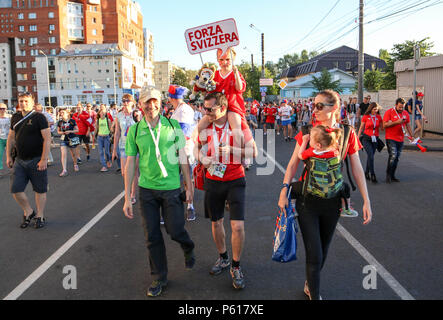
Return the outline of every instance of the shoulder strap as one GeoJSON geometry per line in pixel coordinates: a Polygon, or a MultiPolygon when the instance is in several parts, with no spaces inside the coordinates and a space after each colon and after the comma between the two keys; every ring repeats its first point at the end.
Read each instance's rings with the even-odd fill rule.
{"type": "MultiPolygon", "coordinates": [[[[29,119],[36,114],[35,110],[33,110],[32,112],[25,117],[20,120],[20,121],[15,124],[13,128],[14,128],[14,132],[18,124],[22,123],[23,122],[28,119],[29,119]]],[[[17,137],[22,130],[24,126],[21,126],[18,131],[19,132],[15,132],[15,136],[17,139],[17,137]]]]}
{"type": "Polygon", "coordinates": [[[342,139],[341,148],[340,160],[341,162],[345,162],[346,170],[348,178],[349,181],[353,191],[355,191],[356,187],[351,177],[350,171],[349,168],[349,162],[347,156],[345,159],[344,157],[346,153],[347,147],[349,140],[350,135],[352,131],[351,127],[346,124],[342,124],[344,132],[342,139]]]}
{"type": "Polygon", "coordinates": [[[141,121],[137,123],[136,126],[134,138],[134,141],[136,145],[137,151],[137,153],[139,153],[139,149],[136,141],[138,130],[139,125],[141,121]]]}
{"type": "Polygon", "coordinates": [[[175,131],[175,128],[169,118],[166,117],[166,118],[171,126],[173,128],[175,137],[174,142],[175,145],[177,140],[177,135],[175,131]]]}

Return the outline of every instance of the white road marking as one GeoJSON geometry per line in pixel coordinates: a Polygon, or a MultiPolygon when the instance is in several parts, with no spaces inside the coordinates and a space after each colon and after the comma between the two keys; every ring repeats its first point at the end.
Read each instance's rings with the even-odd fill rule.
{"type": "Polygon", "coordinates": [[[33,284],[62,256],[79,240],[98,222],[124,197],[124,191],[118,195],[104,208],[80,230],[64,244],[31,274],[10,293],[2,300],[16,300],[33,284]]]}
{"type": "MultiPolygon", "coordinates": [[[[375,259],[376,258],[356,240],[339,222],[336,228],[341,234],[348,242],[368,263],[376,268],[377,272],[385,281],[398,296],[403,300],[416,300],[393,276],[375,259]]],[[[260,148],[269,159],[276,164],[276,165],[284,175],[287,171],[271,156],[264,150],[260,148]]]]}

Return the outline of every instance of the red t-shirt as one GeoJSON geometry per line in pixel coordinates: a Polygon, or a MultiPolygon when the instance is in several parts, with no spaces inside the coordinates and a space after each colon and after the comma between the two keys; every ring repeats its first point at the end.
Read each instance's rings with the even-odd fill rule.
{"type": "MultiPolygon", "coordinates": [[[[351,155],[357,152],[361,149],[363,148],[361,143],[357,136],[354,129],[353,131],[351,128],[351,131],[345,155],[345,159],[348,154],[351,155]]],[[[300,131],[295,137],[296,140],[299,145],[301,145],[303,141],[303,133],[300,131]]],[[[314,126],[320,124],[318,121],[314,126]]]]}
{"type": "Polygon", "coordinates": [[[374,118],[370,115],[364,115],[362,118],[362,123],[365,123],[365,127],[364,134],[370,136],[379,136],[379,131],[380,125],[382,121],[382,117],[381,116],[377,114],[374,118]],[[374,122],[375,124],[375,130],[374,127],[374,122]]]}
{"type": "Polygon", "coordinates": [[[258,107],[252,106],[251,109],[250,113],[252,113],[250,114],[256,116],[258,111],[257,108],[258,107]]]}
{"type": "Polygon", "coordinates": [[[324,153],[320,154],[318,154],[314,153],[315,149],[311,147],[310,147],[302,153],[302,157],[304,161],[305,160],[312,157],[322,159],[328,159],[333,158],[337,156],[337,152],[332,151],[328,151],[324,153]]]}
{"type": "Polygon", "coordinates": [[[80,114],[76,113],[73,114],[72,118],[76,121],[78,128],[78,135],[86,135],[89,127],[91,131],[94,131],[94,127],[88,122],[88,118],[90,117],[88,112],[84,111],[83,110],[80,114]]]}
{"type": "Polygon", "coordinates": [[[404,110],[401,114],[393,108],[391,108],[385,112],[383,119],[384,122],[388,122],[390,120],[394,122],[400,119],[399,117],[401,117],[406,120],[403,124],[401,124],[395,125],[385,129],[386,130],[385,134],[385,138],[388,140],[393,140],[399,142],[403,142],[404,140],[404,134],[402,126],[405,126],[406,123],[409,123],[410,119],[408,112],[404,110]]]}
{"type": "MultiPolygon", "coordinates": [[[[235,164],[233,154],[231,154],[224,176],[222,178],[215,176],[210,175],[208,170],[205,178],[218,181],[230,181],[238,179],[244,177],[245,175],[244,169],[242,164],[235,164]]],[[[212,156],[214,153],[215,147],[212,136],[213,132],[213,128],[214,124],[212,123],[207,128],[209,131],[207,139],[208,145],[208,156],[212,156]]],[[[242,127],[241,127],[244,134],[244,139],[245,143],[246,143],[252,140],[252,134],[250,130],[248,125],[243,122],[241,122],[242,127]]],[[[229,145],[232,147],[234,144],[233,135],[231,131],[231,126],[229,126],[228,134],[225,134],[222,143],[227,141],[227,136],[229,136],[229,145]]],[[[219,140],[223,134],[224,125],[220,128],[216,126],[215,127],[218,138],[219,140]]],[[[220,156],[219,161],[221,163],[223,163],[223,158],[224,157],[220,156]]],[[[198,139],[199,144],[201,139],[198,139]]]]}
{"type": "Polygon", "coordinates": [[[274,107],[268,108],[269,107],[265,108],[264,112],[267,113],[266,119],[266,123],[275,123],[275,116],[277,113],[277,108],[274,107]]]}
{"type": "Polygon", "coordinates": [[[216,82],[216,87],[215,92],[223,92],[226,96],[228,100],[228,111],[235,112],[239,114],[243,117],[245,117],[246,110],[242,94],[246,89],[246,82],[240,72],[240,79],[241,77],[242,88],[240,91],[236,90],[235,85],[235,76],[233,70],[225,77],[221,77],[220,70],[216,70],[214,77],[214,81],[216,82]]]}

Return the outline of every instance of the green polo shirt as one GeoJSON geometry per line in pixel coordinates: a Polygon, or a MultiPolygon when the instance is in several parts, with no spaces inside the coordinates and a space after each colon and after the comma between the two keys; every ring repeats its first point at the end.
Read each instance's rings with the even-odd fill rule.
{"type": "MultiPolygon", "coordinates": [[[[178,122],[172,119],[170,120],[174,128],[170,124],[167,118],[160,116],[161,128],[159,143],[159,147],[162,160],[168,174],[166,178],[163,177],[161,170],[156,158],[156,154],[155,145],[148,126],[144,117],[138,124],[138,130],[136,139],[135,134],[137,124],[131,126],[128,132],[126,141],[125,152],[127,156],[137,156],[137,145],[139,150],[139,167],[140,173],[139,186],[146,189],[163,190],[174,190],[180,188],[180,183],[179,162],[176,150],[184,147],[186,142],[183,132],[178,122]]],[[[159,130],[159,124],[152,130],[156,138],[159,130]]]]}

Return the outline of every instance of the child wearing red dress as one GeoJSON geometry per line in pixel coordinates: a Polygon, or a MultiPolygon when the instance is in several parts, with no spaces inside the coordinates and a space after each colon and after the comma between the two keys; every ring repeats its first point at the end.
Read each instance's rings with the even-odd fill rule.
{"type": "MultiPolygon", "coordinates": [[[[241,126],[242,121],[246,123],[245,116],[246,110],[242,94],[246,89],[246,82],[237,67],[233,66],[233,61],[231,61],[231,55],[234,60],[236,55],[232,48],[230,48],[222,55],[222,49],[217,49],[217,59],[220,66],[220,69],[216,71],[214,78],[216,85],[215,92],[223,92],[228,100],[228,121],[232,129],[234,136],[234,144],[240,146],[243,138],[242,125],[241,126]]],[[[210,123],[209,118],[205,115],[198,125],[198,132],[202,144],[206,144],[206,136],[205,132],[210,123]]]]}

